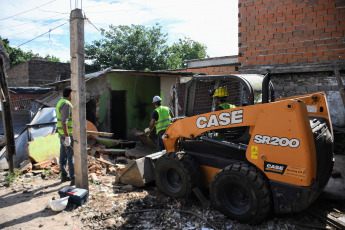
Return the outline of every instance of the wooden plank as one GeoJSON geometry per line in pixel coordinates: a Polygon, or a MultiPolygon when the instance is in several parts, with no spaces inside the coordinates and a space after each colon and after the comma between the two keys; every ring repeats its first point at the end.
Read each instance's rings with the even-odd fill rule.
{"type": "Polygon", "coordinates": [[[114,134],[115,133],[101,132],[91,131],[87,131],[87,134],[90,135],[96,135],[108,137],[112,137],[114,134]]]}

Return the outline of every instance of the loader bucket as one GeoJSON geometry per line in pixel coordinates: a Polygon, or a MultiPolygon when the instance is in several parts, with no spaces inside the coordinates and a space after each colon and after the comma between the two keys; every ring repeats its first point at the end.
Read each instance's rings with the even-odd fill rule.
{"type": "Polygon", "coordinates": [[[147,183],[154,181],[154,164],[156,160],[160,157],[165,154],[165,151],[161,151],[163,152],[159,152],[148,155],[142,158],[136,160],[132,160],[115,178],[115,182],[120,183],[132,185],[136,187],[143,187],[147,183]]]}

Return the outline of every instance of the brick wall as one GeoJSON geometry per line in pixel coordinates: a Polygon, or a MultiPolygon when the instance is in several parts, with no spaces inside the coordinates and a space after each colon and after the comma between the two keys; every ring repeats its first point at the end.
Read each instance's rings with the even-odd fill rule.
{"type": "Polygon", "coordinates": [[[276,65],[289,63],[290,64],[299,65],[305,63],[316,63],[345,61],[345,0],[239,0],[239,61],[242,67],[260,65],[276,65]]]}
{"type": "Polygon", "coordinates": [[[9,87],[24,87],[39,86],[50,83],[60,80],[69,79],[71,74],[70,65],[69,63],[65,63],[51,62],[44,60],[30,60],[29,62],[25,62],[14,66],[7,71],[8,79],[8,83],[9,87]],[[60,74],[61,78],[59,80],[58,77],[60,74]]]}
{"type": "Polygon", "coordinates": [[[218,66],[212,67],[212,66],[210,67],[191,68],[184,69],[182,70],[178,70],[175,72],[192,72],[197,74],[198,73],[202,73],[208,75],[222,75],[237,74],[238,67],[236,66],[218,66]]]}
{"type": "Polygon", "coordinates": [[[24,62],[24,63],[17,64],[17,65],[7,70],[8,79],[7,79],[9,88],[10,87],[23,87],[28,86],[29,77],[28,73],[28,62],[24,62]]]}

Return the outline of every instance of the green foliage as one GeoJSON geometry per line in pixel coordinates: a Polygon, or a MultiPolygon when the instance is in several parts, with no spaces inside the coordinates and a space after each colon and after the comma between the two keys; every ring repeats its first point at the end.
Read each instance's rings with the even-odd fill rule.
{"type": "Polygon", "coordinates": [[[115,68],[131,70],[149,70],[147,71],[179,68],[183,67],[183,60],[192,59],[203,58],[207,56],[206,51],[206,46],[187,38],[181,39],[170,48],[167,44],[167,34],[162,33],[162,27],[157,24],[150,28],[140,25],[122,26],[124,25],[116,26],[110,25],[108,32],[102,28],[102,33],[105,38],[98,41],[93,41],[92,44],[86,44],[85,49],[85,59],[93,61],[91,65],[86,65],[86,73],[98,71],[103,68],[111,67],[115,68]]]}
{"type": "Polygon", "coordinates": [[[14,173],[9,172],[7,177],[5,179],[6,184],[9,185],[13,183],[21,173],[21,171],[17,168],[15,168],[14,171],[14,173]]]}
{"type": "Polygon", "coordinates": [[[207,55],[206,51],[207,47],[206,46],[202,44],[192,40],[189,38],[185,38],[183,39],[179,39],[179,42],[173,44],[170,48],[170,57],[168,60],[168,64],[171,69],[177,69],[184,68],[184,61],[189,60],[197,59],[201,59],[209,56],[207,55]]]}
{"type": "MultiPolygon", "coordinates": [[[[38,54],[36,52],[36,54],[31,51],[31,50],[27,52],[24,51],[19,48],[14,48],[9,45],[10,43],[11,42],[7,39],[3,39],[0,37],[1,41],[2,40],[8,54],[9,54],[11,64],[10,62],[10,65],[11,67],[17,64],[28,61],[32,58],[36,57],[43,58],[38,54]]],[[[49,61],[56,62],[60,62],[60,59],[54,56],[47,55],[45,58],[46,59],[49,61]]]]}
{"type": "Polygon", "coordinates": [[[44,169],[43,174],[47,176],[51,176],[53,174],[51,170],[49,169],[44,169]]]}

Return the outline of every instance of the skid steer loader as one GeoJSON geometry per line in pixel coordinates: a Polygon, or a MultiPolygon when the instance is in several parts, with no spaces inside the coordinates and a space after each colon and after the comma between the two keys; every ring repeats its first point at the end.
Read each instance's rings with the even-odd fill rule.
{"type": "MultiPolygon", "coordinates": [[[[333,133],[326,98],[323,93],[317,93],[274,100],[273,86],[270,82],[269,73],[264,76],[262,83],[262,103],[255,104],[254,86],[242,76],[222,76],[222,78],[240,80],[247,94],[246,106],[239,106],[235,108],[205,113],[176,120],[168,127],[163,138],[167,153],[159,155],[149,169],[154,176],[156,185],[161,192],[173,198],[188,197],[195,188],[209,188],[210,199],[214,207],[228,217],[244,223],[257,224],[263,221],[273,207],[275,213],[288,213],[301,211],[309,206],[318,196],[326,185],[331,175],[333,166],[333,133]],[[238,133],[229,138],[225,137],[230,133],[238,133]]],[[[213,78],[201,77],[200,78],[204,83],[213,78]]]]}

